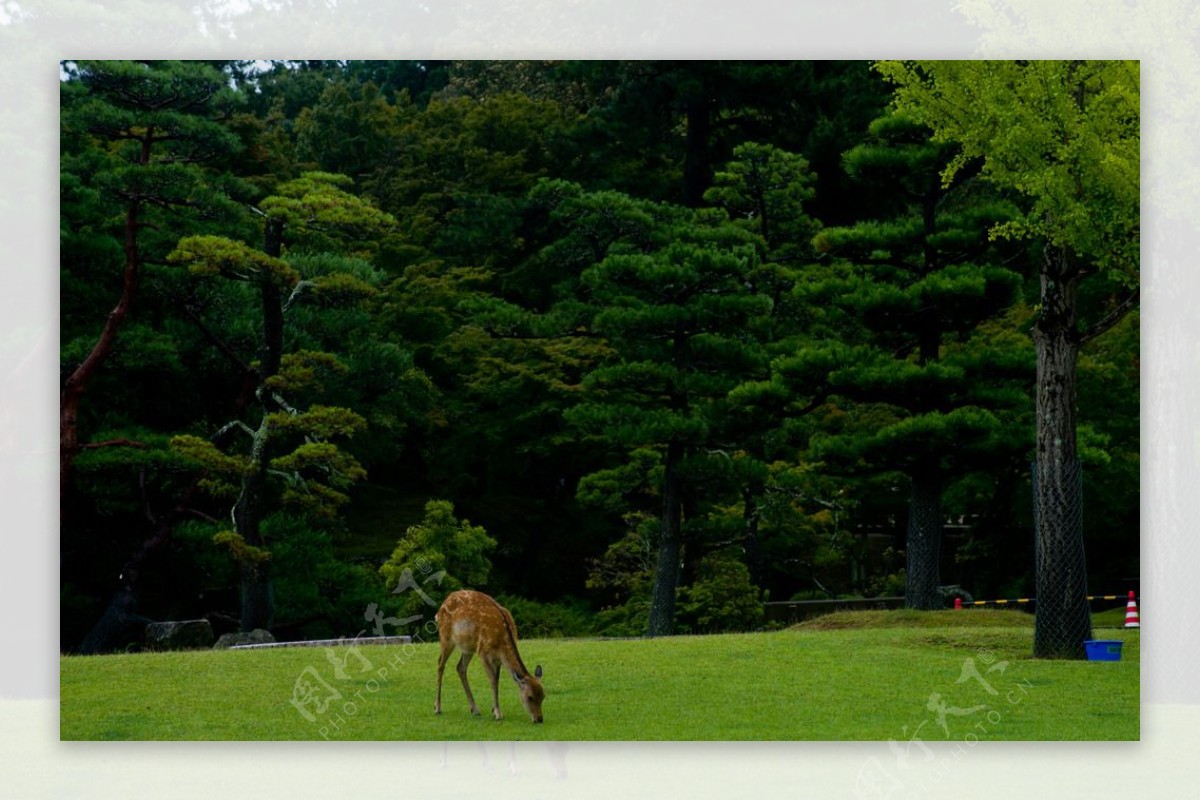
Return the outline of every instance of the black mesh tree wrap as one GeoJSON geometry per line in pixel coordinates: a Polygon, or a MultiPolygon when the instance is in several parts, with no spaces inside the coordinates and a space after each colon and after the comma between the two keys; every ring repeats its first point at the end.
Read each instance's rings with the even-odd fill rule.
{"type": "Polygon", "coordinates": [[[939,609],[945,605],[940,591],[939,567],[943,522],[941,512],[941,481],[939,476],[931,471],[913,474],[911,487],[906,540],[906,578],[905,607],[915,609],[939,609]]]}
{"type": "Polygon", "coordinates": [[[1039,471],[1035,463],[1033,470],[1033,517],[1035,537],[1036,611],[1034,642],[1034,657],[1085,659],[1084,641],[1091,638],[1090,608],[1087,599],[1087,583],[1082,518],[1082,473],[1079,461],[1048,464],[1049,470],[1039,471]]]}

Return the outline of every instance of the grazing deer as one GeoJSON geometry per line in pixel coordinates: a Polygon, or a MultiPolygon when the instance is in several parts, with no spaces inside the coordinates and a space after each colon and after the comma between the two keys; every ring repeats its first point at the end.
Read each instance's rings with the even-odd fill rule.
{"type": "Polygon", "coordinates": [[[477,591],[459,590],[448,596],[435,615],[441,649],[438,663],[435,714],[440,714],[443,673],[448,659],[456,646],[462,653],[457,668],[473,716],[480,714],[468,682],[467,667],[473,655],[478,654],[490,682],[493,694],[493,716],[497,721],[503,717],[499,707],[499,678],[501,665],[509,671],[518,685],[522,704],[535,724],[543,722],[542,707],[544,692],[540,679],[543,670],[539,664],[531,675],[521,660],[517,647],[517,630],[512,615],[489,595],[477,591]]]}

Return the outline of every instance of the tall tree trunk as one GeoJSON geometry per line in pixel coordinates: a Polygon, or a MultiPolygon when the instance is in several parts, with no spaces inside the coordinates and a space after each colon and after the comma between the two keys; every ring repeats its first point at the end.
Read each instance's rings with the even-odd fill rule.
{"type": "MultiPolygon", "coordinates": [[[[110,354],[118,334],[131,309],[137,288],[140,266],[140,256],[137,244],[141,203],[137,200],[130,200],[126,208],[123,245],[124,261],[121,292],[116,304],[107,316],[100,335],[89,353],[65,381],[60,397],[60,527],[66,524],[66,510],[73,462],[84,448],[78,437],[78,411],[89,382],[110,354]]],[[[106,652],[141,639],[141,631],[149,619],[137,614],[138,598],[136,587],[138,568],[148,554],[165,540],[160,530],[144,543],[125,566],[119,578],[121,583],[105,611],[80,644],[79,651],[86,654],[106,652]]],[[[148,163],[150,140],[143,141],[141,164],[148,163]]]]}
{"type": "MultiPolygon", "coordinates": [[[[940,591],[940,559],[943,525],[941,510],[942,475],[938,455],[923,457],[912,472],[906,536],[906,577],[905,608],[929,610],[942,608],[943,602],[940,591]]],[[[935,182],[926,193],[922,202],[924,241],[922,256],[923,276],[929,276],[939,268],[939,254],[932,240],[936,232],[936,217],[937,203],[941,193],[940,185],[935,182]]],[[[932,310],[925,310],[918,319],[917,328],[918,360],[922,367],[939,362],[942,333],[939,320],[932,310]]]]}
{"type": "MultiPolygon", "coordinates": [[[[265,546],[261,525],[264,514],[270,431],[267,421],[267,412],[264,408],[261,425],[255,433],[250,455],[251,468],[243,478],[240,492],[233,513],[237,532],[247,544],[260,549],[265,546]]],[[[273,619],[273,598],[269,562],[244,556],[240,566],[241,592],[241,630],[248,631],[258,628],[269,629],[273,619]]]]}
{"type": "MultiPolygon", "coordinates": [[[[282,293],[270,276],[262,275],[260,283],[260,294],[264,325],[257,394],[262,411],[262,419],[254,437],[250,453],[251,469],[244,477],[233,515],[237,532],[247,544],[257,548],[265,548],[261,525],[265,510],[268,469],[271,456],[270,429],[266,417],[278,408],[266,381],[279,372],[283,343],[282,293]]],[[[273,621],[274,599],[269,560],[244,559],[241,565],[241,630],[247,631],[257,628],[269,629],[273,621]]],[[[266,222],[263,251],[276,259],[281,255],[283,226],[281,221],[271,219],[266,222]]]]}
{"type": "Polygon", "coordinates": [[[150,557],[170,541],[175,527],[187,512],[198,491],[202,475],[193,479],[176,504],[160,520],[151,518],[154,528],[153,534],[142,542],[125,563],[118,577],[119,586],[105,611],[81,642],[78,651],[84,654],[104,653],[118,649],[131,642],[141,642],[144,634],[144,626],[153,620],[138,614],[141,571],[150,557]]]}
{"type": "Polygon", "coordinates": [[[274,623],[274,588],[270,570],[270,563],[266,561],[254,561],[246,560],[240,564],[241,586],[240,600],[241,610],[239,625],[240,631],[249,632],[255,629],[270,629],[274,623]]]}
{"type": "Polygon", "coordinates": [[[1079,340],[1076,324],[1076,287],[1081,274],[1071,266],[1065,250],[1046,245],[1041,280],[1041,313],[1032,333],[1037,351],[1036,442],[1034,517],[1036,562],[1036,609],[1034,643],[1034,657],[1083,659],[1085,655],[1084,641],[1091,638],[1090,610],[1087,600],[1086,563],[1083,538],[1081,474],[1076,442],[1076,368],[1079,340]]]}
{"type": "MultiPolygon", "coordinates": [[[[137,242],[141,201],[135,198],[128,201],[126,208],[123,245],[124,263],[121,292],[116,304],[107,316],[99,338],[87,356],[65,381],[60,397],[60,524],[66,500],[71,468],[82,447],[78,439],[77,420],[79,406],[90,380],[110,354],[116,338],[132,306],[137,286],[140,264],[140,257],[137,242]]],[[[153,132],[151,128],[141,141],[139,163],[144,166],[149,163],[153,132]]]]}
{"type": "MultiPolygon", "coordinates": [[[[682,526],[685,504],[695,505],[695,496],[690,497],[680,472],[681,466],[690,447],[685,443],[674,439],[668,443],[664,468],[663,490],[663,506],[660,537],[647,631],[649,637],[673,634],[676,592],[680,579],[682,551],[682,526]]],[[[691,351],[689,334],[679,325],[672,338],[671,364],[679,376],[687,376],[691,371],[691,351]]],[[[670,406],[672,413],[686,415],[689,405],[686,383],[680,380],[670,391],[670,406]]],[[[694,509],[689,508],[687,513],[692,514],[694,509]]]]}
{"type": "Polygon", "coordinates": [[[749,571],[752,583],[761,588],[765,583],[765,569],[759,533],[759,511],[758,498],[763,488],[756,486],[743,488],[743,501],[744,545],[747,567],[749,571]]]}
{"type": "Polygon", "coordinates": [[[682,516],[683,492],[679,468],[684,452],[684,444],[672,441],[667,448],[663,489],[663,507],[660,536],[651,601],[647,634],[651,637],[669,635],[673,632],[676,592],[679,581],[682,549],[682,516]]]}
{"type": "MultiPolygon", "coordinates": [[[[81,642],[78,652],[88,654],[108,652],[121,647],[127,643],[141,640],[144,625],[152,620],[138,614],[142,569],[151,556],[172,540],[175,527],[188,512],[198,493],[203,474],[194,477],[175,505],[158,520],[150,519],[154,526],[153,534],[141,543],[125,563],[118,577],[119,586],[105,611],[81,642]]],[[[235,409],[239,415],[248,403],[249,395],[244,391],[239,397],[235,409]]],[[[234,434],[232,430],[213,438],[214,444],[219,446],[234,434]]]]}
{"type": "Polygon", "coordinates": [[[940,592],[940,556],[942,533],[941,499],[942,481],[936,465],[926,465],[914,470],[911,481],[906,543],[906,581],[905,604],[907,608],[928,610],[941,608],[943,604],[940,592]]]}
{"type": "Polygon", "coordinates": [[[684,172],[684,205],[690,208],[697,208],[702,204],[704,194],[711,182],[709,151],[709,140],[712,130],[712,105],[701,89],[697,97],[689,99],[686,103],[686,130],[684,172]]]}

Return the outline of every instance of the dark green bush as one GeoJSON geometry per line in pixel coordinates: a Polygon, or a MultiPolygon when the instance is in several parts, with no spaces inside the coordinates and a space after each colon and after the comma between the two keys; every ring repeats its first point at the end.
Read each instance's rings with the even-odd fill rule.
{"type": "Polygon", "coordinates": [[[509,595],[501,595],[496,599],[511,612],[517,624],[520,639],[595,636],[597,632],[595,614],[586,602],[580,599],[568,598],[555,602],[540,602],[509,595]]]}
{"type": "Polygon", "coordinates": [[[699,566],[697,580],[690,586],[682,588],[679,593],[678,614],[679,626],[693,633],[705,633],[754,630],[760,628],[763,622],[762,591],[751,582],[749,571],[741,560],[731,555],[716,553],[703,558],[699,566]]]}
{"type": "Polygon", "coordinates": [[[606,608],[596,614],[596,625],[600,635],[612,637],[636,637],[643,636],[647,633],[650,603],[649,591],[636,594],[623,604],[606,608]]]}
{"type": "MultiPolygon", "coordinates": [[[[373,624],[364,617],[369,604],[385,599],[387,594],[382,580],[372,568],[340,561],[334,554],[330,534],[310,527],[302,520],[273,514],[264,523],[264,532],[272,543],[272,572],[275,577],[275,625],[294,626],[284,636],[310,639],[354,636],[365,630],[364,636],[374,635],[373,624]]],[[[385,634],[396,633],[388,629],[385,634]]]]}

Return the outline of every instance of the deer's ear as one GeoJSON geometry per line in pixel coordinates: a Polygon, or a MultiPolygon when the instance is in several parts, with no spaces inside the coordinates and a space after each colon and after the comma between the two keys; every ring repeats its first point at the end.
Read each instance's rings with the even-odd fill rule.
{"type": "Polygon", "coordinates": [[[543,674],[541,665],[537,665],[535,668],[534,675],[535,677],[540,679],[543,674]]]}
{"type": "Polygon", "coordinates": [[[512,676],[517,683],[522,684],[524,683],[523,677],[521,675],[517,670],[513,669],[511,672],[512,676]]]}

